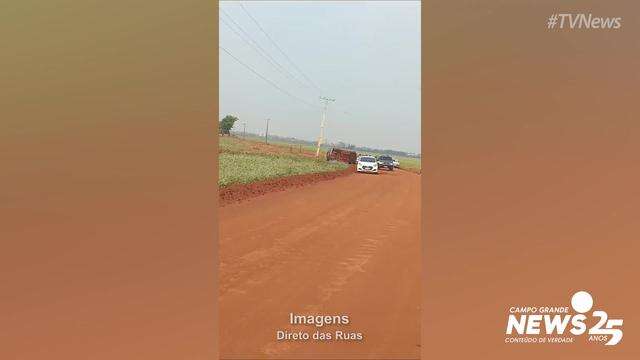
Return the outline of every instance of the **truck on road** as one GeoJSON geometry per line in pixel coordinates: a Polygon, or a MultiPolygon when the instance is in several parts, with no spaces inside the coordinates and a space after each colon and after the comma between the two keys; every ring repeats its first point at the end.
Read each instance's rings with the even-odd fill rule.
{"type": "Polygon", "coordinates": [[[354,151],[337,148],[331,148],[326,154],[327,161],[334,160],[344,162],[350,164],[355,164],[357,160],[357,153],[354,151]]]}

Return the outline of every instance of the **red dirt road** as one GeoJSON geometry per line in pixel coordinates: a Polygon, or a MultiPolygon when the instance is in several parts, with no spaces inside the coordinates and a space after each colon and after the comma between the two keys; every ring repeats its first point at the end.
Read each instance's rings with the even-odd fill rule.
{"type": "Polygon", "coordinates": [[[418,359],[420,349],[420,176],[411,172],[395,171],[374,175],[356,174],[285,191],[272,193],[240,203],[220,207],[220,354],[223,359],[273,358],[288,359],[418,359]],[[297,315],[349,315],[349,325],[289,325],[289,315],[292,311],[297,315]],[[311,336],[317,331],[331,333],[334,339],[328,341],[312,340],[276,340],[277,330],[298,332],[305,331],[311,336]],[[363,340],[335,340],[335,330],[347,333],[362,333],[363,340]]]}

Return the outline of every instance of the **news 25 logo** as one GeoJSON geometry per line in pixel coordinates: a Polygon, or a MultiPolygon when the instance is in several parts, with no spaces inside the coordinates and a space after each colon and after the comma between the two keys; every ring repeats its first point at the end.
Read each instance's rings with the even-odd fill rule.
{"type": "Polygon", "coordinates": [[[594,304],[593,298],[587,291],[578,291],[571,297],[571,309],[567,306],[548,307],[550,306],[535,307],[527,306],[510,308],[507,322],[505,343],[573,343],[576,336],[587,335],[590,342],[604,343],[608,346],[617,345],[623,337],[622,325],[624,319],[610,319],[606,311],[596,310],[590,313],[594,304]]]}

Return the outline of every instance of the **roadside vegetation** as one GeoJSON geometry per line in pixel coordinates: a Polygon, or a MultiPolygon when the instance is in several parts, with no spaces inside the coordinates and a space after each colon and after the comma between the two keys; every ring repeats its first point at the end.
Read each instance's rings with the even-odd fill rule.
{"type": "MultiPolygon", "coordinates": [[[[268,143],[271,145],[281,147],[286,149],[292,152],[312,154],[315,156],[316,149],[316,145],[305,142],[298,142],[283,140],[283,138],[270,136],[268,143]]],[[[236,133],[237,138],[252,140],[257,142],[264,143],[264,137],[253,134],[248,133],[243,136],[242,133],[236,133]]],[[[322,144],[320,151],[320,157],[325,157],[327,150],[332,147],[322,144]]]]}
{"type": "Polygon", "coordinates": [[[234,184],[242,184],[282,177],[296,175],[340,170],[348,168],[346,164],[315,159],[315,153],[309,150],[291,146],[264,144],[266,143],[230,136],[220,136],[219,141],[219,177],[218,184],[222,187],[234,184]]]}
{"type": "MultiPolygon", "coordinates": [[[[285,138],[271,135],[269,140],[269,144],[283,148],[291,152],[304,153],[315,155],[316,147],[315,145],[307,141],[290,138],[285,138]]],[[[400,162],[400,168],[406,170],[419,173],[421,172],[421,158],[417,157],[404,156],[392,153],[379,151],[364,150],[356,148],[351,150],[353,150],[360,154],[367,154],[377,156],[385,154],[389,155],[400,162]]],[[[264,143],[264,137],[261,137],[255,134],[247,133],[245,138],[260,143],[260,142],[264,143]]],[[[333,144],[323,144],[320,151],[320,157],[325,158],[328,150],[334,146],[333,144]]],[[[347,144],[335,144],[335,146],[342,148],[348,148],[347,144]]],[[[242,133],[235,132],[236,136],[243,138],[242,133]]]]}
{"type": "Polygon", "coordinates": [[[398,156],[394,156],[392,157],[400,162],[400,169],[421,173],[421,160],[420,158],[406,157],[398,156]]]}
{"type": "MultiPolygon", "coordinates": [[[[421,171],[421,159],[419,158],[391,155],[391,157],[399,161],[400,165],[400,169],[418,173],[422,172],[421,171]]],[[[384,155],[384,153],[370,152],[369,155],[377,156],[384,155]]]]}

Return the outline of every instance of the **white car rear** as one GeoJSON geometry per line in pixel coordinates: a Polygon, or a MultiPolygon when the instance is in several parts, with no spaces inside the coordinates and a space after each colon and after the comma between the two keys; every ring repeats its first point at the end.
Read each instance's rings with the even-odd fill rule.
{"type": "Polygon", "coordinates": [[[378,165],[377,160],[375,157],[371,156],[360,156],[357,161],[357,172],[378,173],[378,165]]]}

